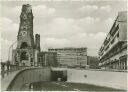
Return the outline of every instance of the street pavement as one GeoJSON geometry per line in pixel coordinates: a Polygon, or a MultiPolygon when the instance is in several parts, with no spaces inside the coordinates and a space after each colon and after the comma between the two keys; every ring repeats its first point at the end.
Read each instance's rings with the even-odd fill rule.
{"type": "Polygon", "coordinates": [[[79,83],[74,83],[60,82],[50,82],[42,81],[44,82],[40,82],[32,83],[32,86],[30,87],[29,88],[27,84],[25,87],[25,85],[20,89],[23,91],[30,91],[28,90],[35,91],[120,91],[122,90],[116,89],[105,87],[98,86],[85,84],[79,83]]]}

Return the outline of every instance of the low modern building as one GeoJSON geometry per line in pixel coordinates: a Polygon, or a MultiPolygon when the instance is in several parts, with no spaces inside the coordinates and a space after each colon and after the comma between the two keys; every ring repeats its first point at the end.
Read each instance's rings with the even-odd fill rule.
{"type": "Polygon", "coordinates": [[[84,68],[87,64],[87,48],[49,48],[48,51],[53,52],[57,52],[57,60],[60,66],[84,66],[84,68]]]}
{"type": "Polygon", "coordinates": [[[99,66],[104,69],[127,69],[127,12],[125,11],[121,12],[119,12],[117,17],[112,26],[112,27],[107,35],[107,36],[104,41],[99,51],[99,55],[100,61],[99,66]]]}
{"type": "Polygon", "coordinates": [[[97,56],[87,56],[87,62],[88,68],[93,69],[99,69],[99,61],[97,56]]]}
{"type": "Polygon", "coordinates": [[[38,66],[58,66],[57,57],[57,53],[55,52],[40,52],[38,55],[38,66]]]}

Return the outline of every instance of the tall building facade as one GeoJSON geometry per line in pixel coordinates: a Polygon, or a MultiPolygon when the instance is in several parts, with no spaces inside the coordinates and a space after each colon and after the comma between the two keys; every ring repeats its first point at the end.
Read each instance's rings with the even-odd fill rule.
{"type": "Polygon", "coordinates": [[[39,42],[40,44],[40,39],[39,35],[36,35],[36,43],[34,42],[33,29],[33,18],[34,18],[33,16],[32,9],[31,5],[27,4],[26,4],[22,6],[22,11],[20,16],[20,20],[19,29],[17,37],[17,45],[16,49],[13,50],[13,63],[18,65],[21,66],[32,66],[36,65],[37,59],[37,53],[39,53],[40,49],[39,42]]]}
{"type": "Polygon", "coordinates": [[[120,69],[118,70],[122,69],[120,70],[125,69],[123,70],[127,69],[127,12],[125,11],[121,11],[123,12],[119,12],[117,17],[113,24],[113,25],[107,36],[102,45],[99,51],[99,55],[100,61],[99,66],[104,69],[120,69]]]}
{"type": "Polygon", "coordinates": [[[57,52],[57,60],[59,64],[59,65],[70,66],[84,66],[84,68],[87,64],[87,48],[49,48],[48,51],[53,52],[57,52]]]}
{"type": "Polygon", "coordinates": [[[57,53],[55,52],[40,52],[38,58],[38,66],[55,66],[53,67],[58,66],[57,57],[57,53]]]}

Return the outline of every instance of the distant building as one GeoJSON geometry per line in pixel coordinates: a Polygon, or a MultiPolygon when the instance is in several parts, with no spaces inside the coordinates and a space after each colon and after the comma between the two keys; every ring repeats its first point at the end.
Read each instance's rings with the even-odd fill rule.
{"type": "Polygon", "coordinates": [[[87,56],[87,65],[88,65],[90,69],[99,69],[99,62],[98,57],[94,56],[87,56]]]}
{"type": "Polygon", "coordinates": [[[58,66],[57,57],[57,53],[55,52],[42,52],[38,54],[38,66],[58,66]]]}
{"type": "Polygon", "coordinates": [[[86,66],[87,64],[87,48],[49,48],[48,51],[53,52],[57,52],[57,60],[60,66],[86,66]]]}
{"type": "Polygon", "coordinates": [[[38,55],[37,55],[40,51],[40,35],[38,34],[37,33],[35,37],[35,41],[34,43],[33,28],[33,16],[32,9],[31,5],[27,4],[26,4],[22,6],[22,11],[20,16],[20,20],[19,29],[17,37],[17,45],[16,49],[14,49],[12,53],[13,57],[13,64],[15,64],[21,66],[36,66],[37,64],[37,59],[38,55]]]}
{"type": "Polygon", "coordinates": [[[100,61],[99,66],[104,69],[127,69],[127,12],[125,11],[123,12],[119,12],[117,17],[113,24],[113,25],[110,31],[104,41],[99,51],[99,55],[100,61]]]}

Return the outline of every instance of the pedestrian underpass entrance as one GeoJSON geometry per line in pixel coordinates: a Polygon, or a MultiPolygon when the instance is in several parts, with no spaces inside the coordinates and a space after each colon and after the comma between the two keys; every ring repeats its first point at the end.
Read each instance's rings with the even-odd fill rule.
{"type": "Polygon", "coordinates": [[[55,69],[51,70],[51,81],[67,81],[67,70],[58,70],[60,69],[56,70],[58,69],[54,70],[55,69]]]}

